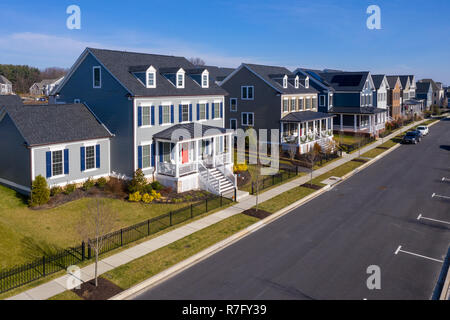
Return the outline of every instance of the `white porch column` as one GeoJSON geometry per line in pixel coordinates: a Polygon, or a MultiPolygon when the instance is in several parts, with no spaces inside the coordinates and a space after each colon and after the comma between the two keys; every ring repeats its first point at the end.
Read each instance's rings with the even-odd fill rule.
{"type": "Polygon", "coordinates": [[[340,114],[340,130],[343,131],[343,114],[340,114]]]}
{"type": "Polygon", "coordinates": [[[357,130],[357,116],[355,113],[354,118],[354,132],[358,131],[357,130]]]}
{"type": "Polygon", "coordinates": [[[301,129],[301,123],[297,123],[298,139],[298,144],[300,147],[300,143],[301,129]]]}
{"type": "Polygon", "coordinates": [[[372,125],[373,120],[372,122],[373,115],[369,115],[369,131],[370,133],[374,133],[372,125]]]}
{"type": "Polygon", "coordinates": [[[323,132],[322,131],[322,120],[321,119],[317,121],[319,121],[319,133],[323,132]]]}
{"type": "Polygon", "coordinates": [[[234,152],[232,142],[232,136],[231,134],[227,136],[227,142],[228,148],[227,146],[228,152],[228,163],[233,163],[233,156],[234,152]]]}
{"type": "Polygon", "coordinates": [[[213,167],[215,167],[215,162],[216,164],[215,160],[216,152],[216,137],[213,137],[212,140],[212,149],[211,147],[212,153],[212,157],[213,167]]]}
{"type": "Polygon", "coordinates": [[[159,143],[158,141],[155,141],[155,149],[154,167],[154,172],[157,173],[157,171],[159,163],[160,156],[159,143]]]}
{"type": "Polygon", "coordinates": [[[175,170],[176,168],[175,173],[175,177],[179,178],[179,143],[177,143],[179,142],[175,143],[175,167],[176,165],[175,170]]]}
{"type": "Polygon", "coordinates": [[[305,135],[308,135],[309,126],[308,125],[309,122],[306,122],[305,125],[306,125],[305,130],[305,135]]]}

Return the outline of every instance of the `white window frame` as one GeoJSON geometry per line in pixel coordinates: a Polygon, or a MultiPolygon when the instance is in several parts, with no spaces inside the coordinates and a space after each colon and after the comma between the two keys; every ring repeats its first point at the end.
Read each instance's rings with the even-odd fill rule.
{"type": "Polygon", "coordinates": [[[50,150],[51,154],[51,179],[55,179],[60,178],[65,176],[64,171],[64,149],[56,149],[52,150],[52,149],[50,150]],[[58,152],[60,151],[61,153],[61,160],[62,168],[61,172],[63,173],[56,175],[54,175],[54,158],[53,154],[54,152],[58,152]]]}
{"type": "Polygon", "coordinates": [[[141,145],[142,149],[142,169],[144,169],[151,168],[152,166],[151,160],[152,156],[151,151],[151,144],[141,145]],[[144,156],[144,148],[148,148],[148,164],[150,165],[146,166],[144,164],[144,157],[147,158],[147,156],[144,156]]]}
{"type": "Polygon", "coordinates": [[[189,121],[189,103],[182,103],[181,106],[181,114],[182,112],[181,117],[182,123],[190,122],[189,121]],[[187,109],[187,120],[185,120],[183,119],[184,113],[183,109],[186,107],[187,109]]]}
{"type": "Polygon", "coordinates": [[[254,86],[241,86],[241,100],[254,100],[254,94],[255,96],[254,90],[254,86]],[[249,94],[247,93],[249,92],[248,89],[251,88],[252,88],[252,97],[250,98],[248,98],[249,94]],[[246,96],[245,98],[243,93],[244,91],[244,87],[246,90],[246,96]]]}
{"type": "Polygon", "coordinates": [[[175,83],[176,81],[176,87],[179,88],[185,88],[185,71],[182,69],[180,69],[176,74],[176,78],[175,83]],[[179,82],[179,76],[181,76],[182,83],[180,85],[179,82]]]}
{"type": "Polygon", "coordinates": [[[162,113],[161,117],[162,121],[162,125],[172,124],[171,123],[171,105],[162,105],[162,113]],[[166,114],[163,112],[167,109],[168,110],[167,115],[168,113],[168,120],[169,121],[165,122],[164,114],[166,114]]]}
{"type": "Polygon", "coordinates": [[[207,103],[205,102],[200,102],[199,105],[199,117],[198,115],[199,121],[206,121],[207,119],[206,120],[206,115],[207,103]],[[202,118],[202,104],[204,107],[204,118],[202,118]]]}
{"type": "Polygon", "coordinates": [[[289,112],[289,100],[288,98],[284,98],[282,102],[282,112],[285,113],[289,112]]]}
{"type": "Polygon", "coordinates": [[[333,94],[329,94],[328,97],[328,106],[331,107],[333,106],[333,94]]]}
{"type": "Polygon", "coordinates": [[[142,121],[142,127],[147,127],[151,126],[151,106],[142,106],[142,115],[141,113],[142,121]],[[148,109],[148,123],[147,125],[144,121],[144,110],[147,109],[148,109]]]}
{"type": "Polygon", "coordinates": [[[86,172],[93,171],[97,169],[96,166],[96,159],[97,153],[96,155],[97,150],[95,149],[97,149],[95,144],[84,145],[85,149],[85,153],[84,158],[85,164],[85,168],[84,172],[86,172]],[[94,151],[94,155],[93,157],[94,161],[94,165],[93,168],[88,168],[87,165],[87,148],[91,148],[92,147],[94,151]]]}
{"type": "Polygon", "coordinates": [[[206,69],[201,75],[201,84],[202,88],[208,88],[209,86],[209,73],[206,69]],[[206,78],[206,83],[205,80],[205,76],[206,78]]]}
{"type": "Polygon", "coordinates": [[[230,111],[233,112],[237,112],[238,100],[237,98],[230,98],[230,111]],[[235,109],[233,109],[233,100],[235,103],[235,109]]]}
{"type": "Polygon", "coordinates": [[[287,88],[288,86],[288,78],[286,74],[283,78],[283,88],[287,88]]]}
{"type": "Polygon", "coordinates": [[[93,66],[92,70],[93,72],[92,76],[93,84],[92,82],[93,88],[101,88],[102,86],[102,76],[101,67],[99,66],[93,66]],[[97,87],[95,84],[95,70],[99,70],[99,84],[97,87]]]}
{"type": "Polygon", "coordinates": [[[234,121],[235,122],[235,126],[237,130],[237,119],[235,118],[230,118],[230,124],[229,122],[230,126],[230,129],[232,129],[232,122],[234,121]]]}
{"type": "Polygon", "coordinates": [[[211,113],[213,109],[214,111],[214,118],[212,119],[218,119],[222,118],[220,116],[220,101],[215,101],[211,103],[212,108],[211,111],[211,113]],[[216,105],[218,105],[217,112],[217,114],[215,109],[214,109],[216,105]]]}
{"type": "Polygon", "coordinates": [[[242,112],[241,115],[241,125],[244,126],[254,126],[254,113],[252,112],[242,112]],[[250,114],[252,115],[252,123],[250,124],[248,120],[249,119],[248,116],[250,114]],[[244,115],[246,115],[247,117],[247,122],[248,123],[244,124],[244,115]]]}
{"type": "Polygon", "coordinates": [[[300,77],[296,76],[295,81],[295,87],[296,89],[299,88],[299,78],[300,77]]]}
{"type": "Polygon", "coordinates": [[[298,108],[297,103],[297,99],[295,98],[291,98],[290,100],[290,104],[289,108],[290,112],[295,112],[297,109],[298,108]],[[294,108],[293,106],[294,104],[294,108]]]}
{"type": "Polygon", "coordinates": [[[305,88],[309,88],[309,77],[306,77],[305,82],[305,88]]]}

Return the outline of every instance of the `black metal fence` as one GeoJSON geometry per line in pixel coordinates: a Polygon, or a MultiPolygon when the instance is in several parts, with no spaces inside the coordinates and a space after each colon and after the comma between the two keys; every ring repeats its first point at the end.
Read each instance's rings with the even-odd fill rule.
{"type": "Polygon", "coordinates": [[[297,166],[294,167],[280,169],[278,173],[273,175],[267,176],[263,178],[262,178],[257,182],[252,182],[251,193],[252,195],[263,190],[275,185],[280,184],[284,181],[299,175],[299,171],[297,166]]]}
{"type": "Polygon", "coordinates": [[[340,145],[340,149],[345,152],[350,153],[358,149],[363,147],[368,144],[376,140],[375,139],[374,137],[364,137],[366,138],[362,138],[360,142],[358,142],[351,144],[342,144],[340,145]]]}
{"type": "MultiPolygon", "coordinates": [[[[103,237],[103,245],[99,253],[100,255],[133,242],[151,235],[170,227],[181,223],[212,210],[225,206],[233,202],[236,197],[235,191],[219,196],[212,196],[202,201],[170,212],[128,227],[110,233],[103,237]]],[[[46,255],[30,263],[21,265],[8,270],[0,271],[0,294],[5,292],[66,269],[71,266],[92,258],[95,256],[94,249],[89,246],[90,241],[82,242],[81,246],[67,248],[50,255],[46,255]]]]}

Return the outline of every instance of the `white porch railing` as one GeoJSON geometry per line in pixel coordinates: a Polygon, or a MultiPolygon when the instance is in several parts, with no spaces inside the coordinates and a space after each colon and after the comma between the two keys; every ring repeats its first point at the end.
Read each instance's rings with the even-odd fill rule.
{"type": "Polygon", "coordinates": [[[295,135],[296,136],[283,136],[281,140],[283,144],[284,143],[288,144],[301,145],[312,142],[316,142],[321,140],[332,136],[333,134],[332,130],[324,130],[321,132],[310,132],[306,134],[299,137],[295,135]]]}
{"type": "Polygon", "coordinates": [[[172,176],[176,176],[176,164],[164,162],[158,162],[157,166],[157,170],[158,174],[160,174],[172,176]]]}

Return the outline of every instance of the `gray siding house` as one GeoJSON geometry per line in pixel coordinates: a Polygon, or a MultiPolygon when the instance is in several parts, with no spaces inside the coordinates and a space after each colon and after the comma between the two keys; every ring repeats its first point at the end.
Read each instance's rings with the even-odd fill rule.
{"type": "Polygon", "coordinates": [[[168,56],[88,48],[80,56],[62,82],[54,92],[54,98],[57,103],[66,103],[81,102],[86,104],[95,115],[115,136],[111,143],[111,174],[121,178],[130,179],[138,168],[142,169],[148,179],[156,179],[180,192],[201,188],[216,193],[220,193],[236,188],[235,178],[232,173],[231,132],[224,132],[224,115],[223,106],[226,93],[211,78],[207,67],[196,67],[183,57],[168,56]],[[186,126],[194,123],[198,125],[186,126]]]}
{"type": "Polygon", "coordinates": [[[12,88],[12,84],[7,78],[2,75],[0,75],[0,95],[8,95],[13,93],[12,88]]]}
{"type": "Polygon", "coordinates": [[[70,183],[80,183],[90,178],[96,179],[110,174],[110,166],[109,159],[111,134],[94,116],[83,104],[49,105],[23,105],[19,97],[10,95],[11,99],[0,98],[0,146],[3,151],[0,160],[0,182],[22,193],[29,193],[32,181],[39,175],[45,177],[50,186],[63,186],[70,183]]]}
{"type": "Polygon", "coordinates": [[[267,137],[260,136],[258,140],[270,142],[271,130],[280,130],[280,142],[283,148],[298,147],[299,153],[306,153],[316,142],[324,146],[332,137],[332,115],[318,112],[318,91],[310,86],[308,77],[296,74],[283,67],[249,64],[243,64],[225,78],[220,84],[229,94],[226,98],[226,127],[232,129],[246,129],[251,127],[256,130],[267,129],[267,137]]]}

